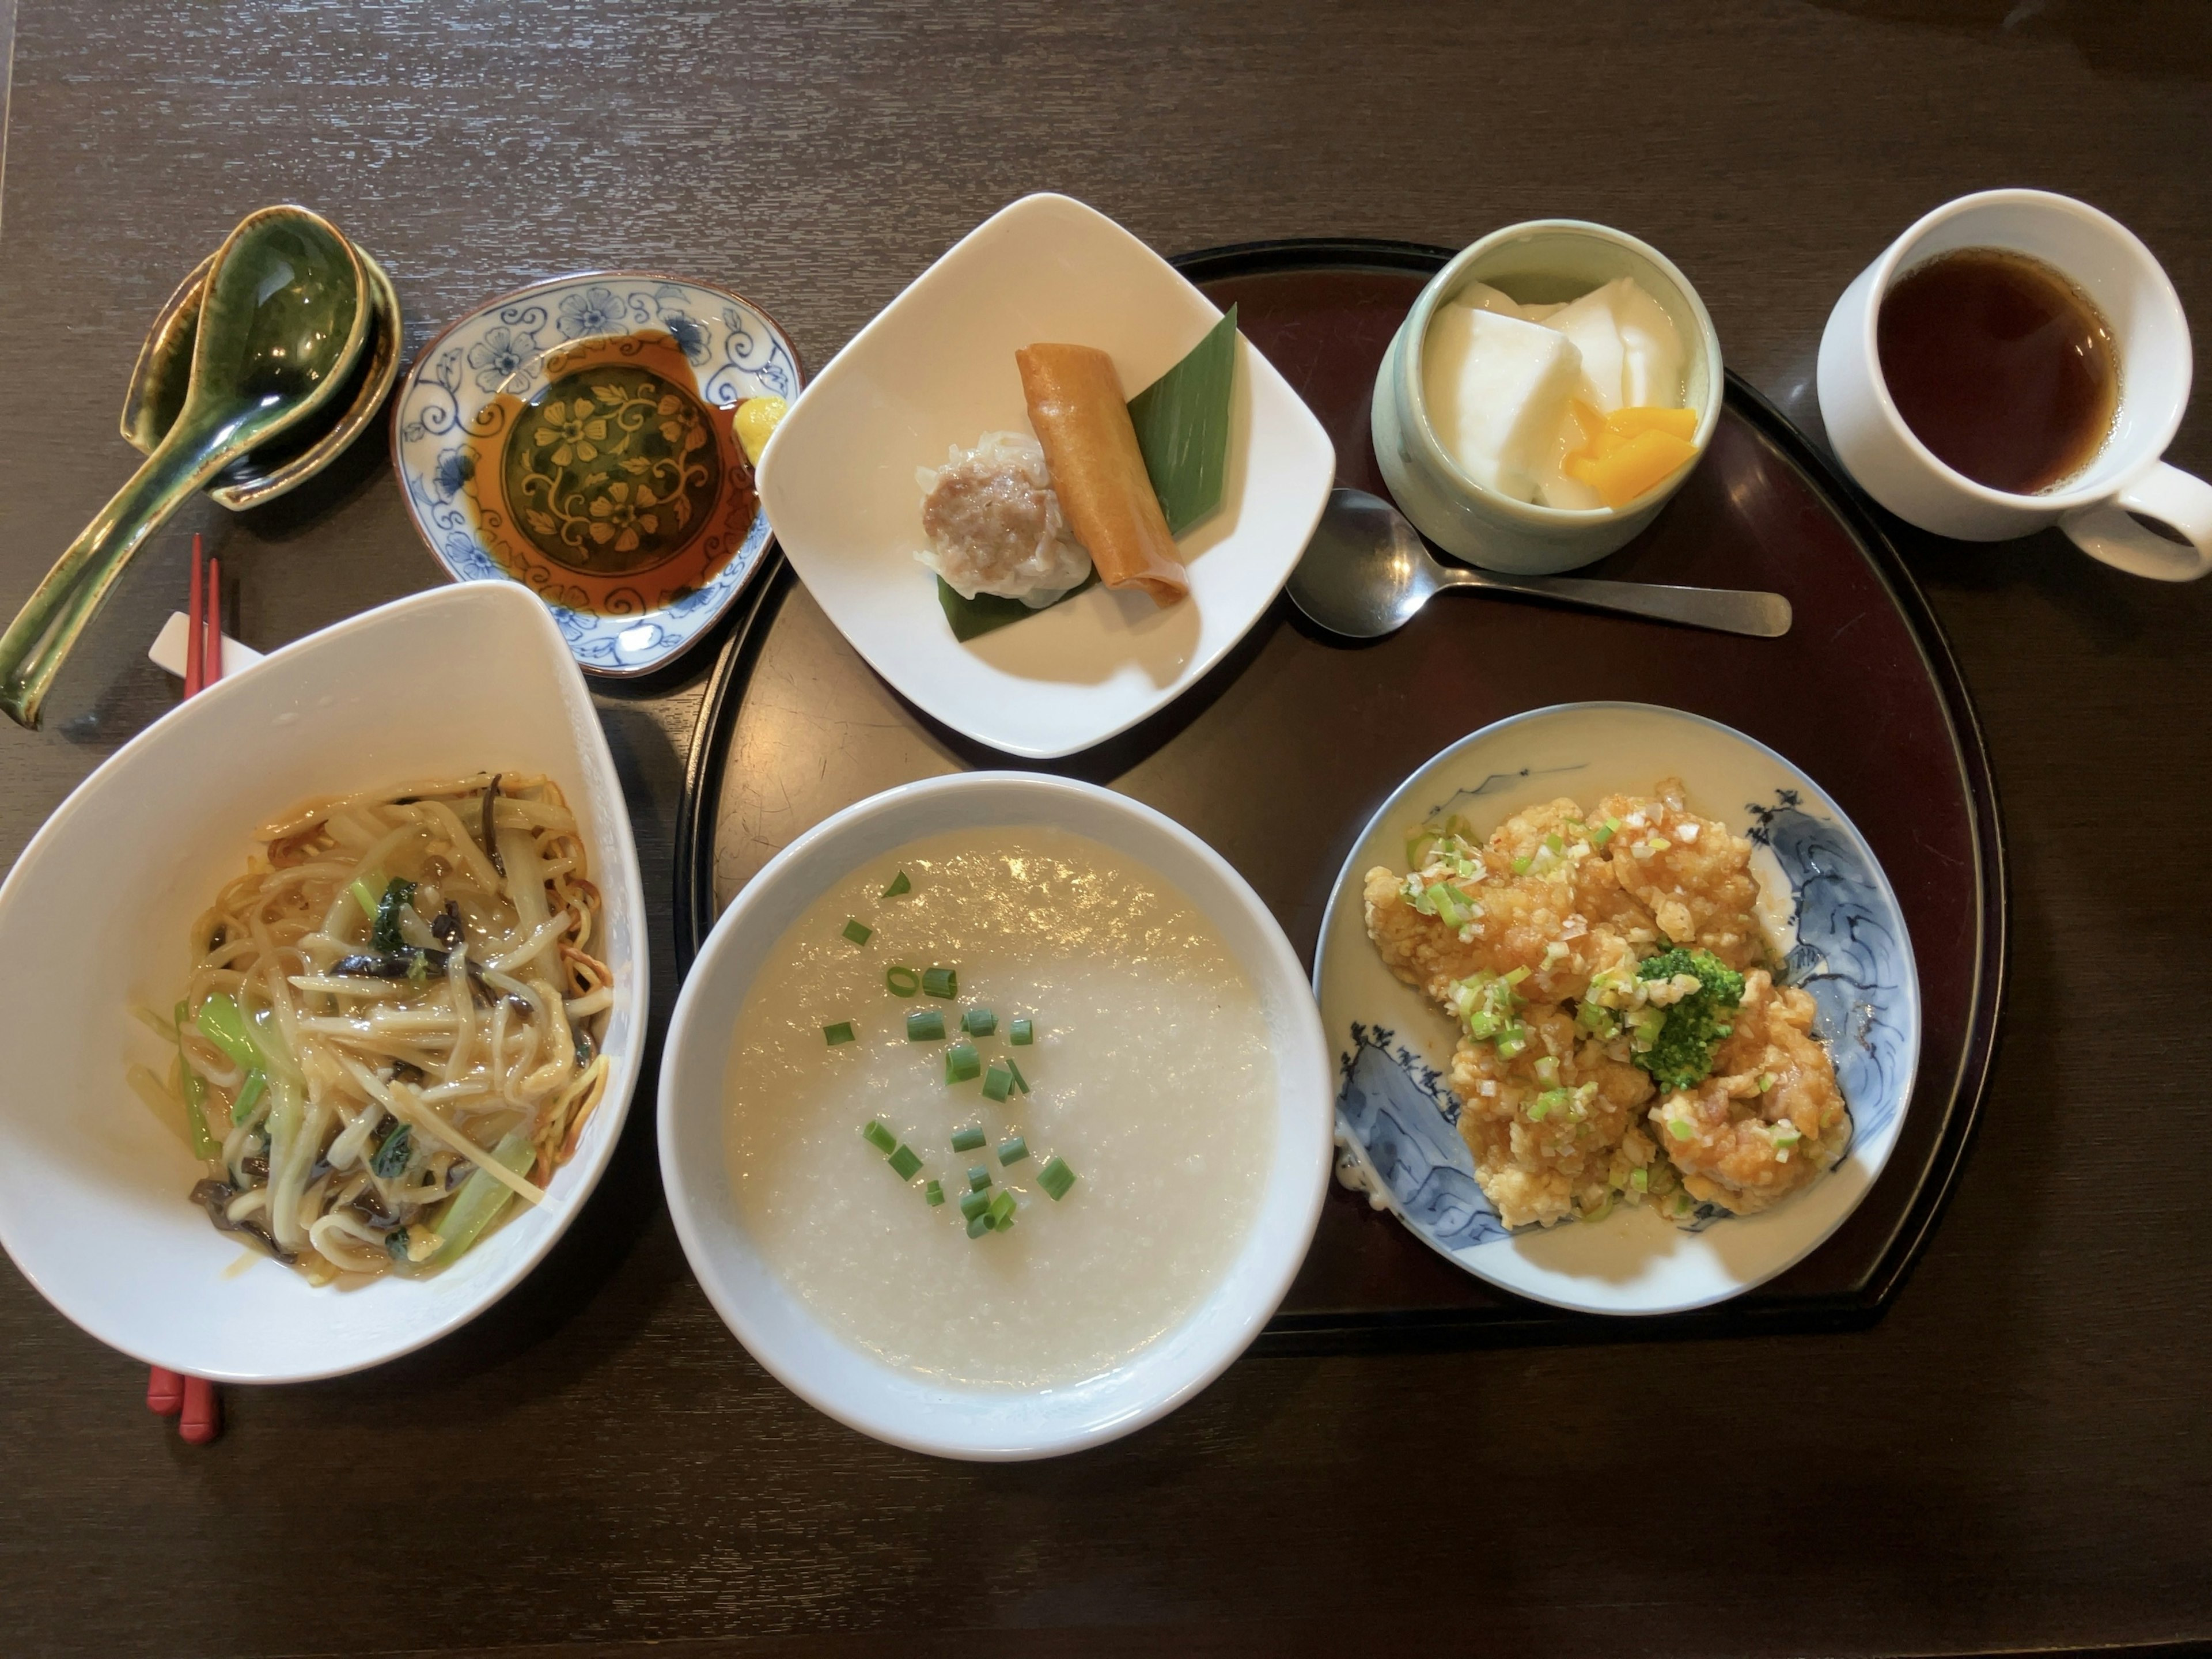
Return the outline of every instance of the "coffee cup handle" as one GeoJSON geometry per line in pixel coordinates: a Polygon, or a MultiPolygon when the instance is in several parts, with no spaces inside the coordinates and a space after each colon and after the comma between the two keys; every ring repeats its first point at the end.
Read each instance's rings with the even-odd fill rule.
{"type": "Polygon", "coordinates": [[[2197,580],[2212,571],[2212,484],[2160,461],[2120,490],[2111,500],[2066,519],[2060,526],[2084,552],[2124,572],[2149,579],[2177,582],[2197,580]],[[2172,541],[2147,528],[2130,514],[2139,514],[2169,526],[2186,538],[2185,544],[2172,541]]]}

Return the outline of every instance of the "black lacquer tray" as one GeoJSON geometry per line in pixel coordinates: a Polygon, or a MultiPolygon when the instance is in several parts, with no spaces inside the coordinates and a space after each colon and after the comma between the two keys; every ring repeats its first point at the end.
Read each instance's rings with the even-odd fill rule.
{"type": "MultiPolygon", "coordinates": [[[[1389,640],[1352,647],[1311,628],[1281,599],[1218,667],[1168,710],[1102,746],[1044,768],[1111,785],[1178,817],[1238,866],[1310,962],[1334,878],[1362,826],[1401,780],[1447,744],[1504,714],[1566,700],[1621,698],[1673,704],[1734,725],[1777,748],[1816,778],[1868,836],[1904,904],[1923,986],[1923,1048],[1906,1123],[1884,1173],[1843,1228],[1787,1274],[1715,1309],[1650,1320],[1603,1319],[1528,1303],[1464,1274],[1356,1194],[1333,1189],[1304,1267],[1259,1344],[1261,1352],[1339,1352],[1502,1341],[1606,1340],[1842,1328],[1872,1322],[1899,1291],[1963,1165],[1993,1051],[2006,946],[2003,850],[1990,771],[1966,687],[1926,603],[1878,524],[1832,464],[1747,383],[1729,376],[1723,416],[1707,458],[1650,530],[1591,573],[1628,579],[1777,589],[1793,600],[1797,626],[1784,641],[1753,641],[1519,603],[1439,602],[1389,640]]],[[[902,781],[964,768],[1021,765],[921,715],[866,669],[780,560],[756,582],[718,664],[692,748],[675,876],[678,949],[685,967],[726,900],[783,845],[842,806],[902,781]]],[[[1238,302],[1243,331],[1304,395],[1335,441],[1339,482],[1383,494],[1368,433],[1376,365],[1415,296],[1452,251],[1408,244],[1328,239],[1249,245],[1188,254],[1175,263],[1221,306],[1238,302]]]]}

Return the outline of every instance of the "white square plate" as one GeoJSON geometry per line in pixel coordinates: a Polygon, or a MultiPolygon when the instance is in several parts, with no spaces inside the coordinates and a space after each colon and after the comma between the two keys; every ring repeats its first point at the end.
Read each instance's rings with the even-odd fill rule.
{"type": "Polygon", "coordinates": [[[1240,336],[1224,507],[1179,540],[1192,585],[1188,599],[1163,611],[1143,593],[1096,587],[1064,604],[962,645],[949,630],[929,570],[913,557],[923,541],[915,471],[992,429],[1029,430],[1014,352],[1041,340],[1089,344],[1109,352],[1131,397],[1176,364],[1222,313],[1159,256],[1107,217],[1066,197],[1038,193],[1013,203],[960,240],[849,342],[790,410],[757,471],[761,498],[779,543],[822,608],[873,669],[925,713],[973,738],[1025,758],[1063,757],[1104,740],[1166,706],[1219,660],[1269,605],[1301,555],[1334,483],[1334,453],[1323,428],[1278,372],[1240,336]]]}

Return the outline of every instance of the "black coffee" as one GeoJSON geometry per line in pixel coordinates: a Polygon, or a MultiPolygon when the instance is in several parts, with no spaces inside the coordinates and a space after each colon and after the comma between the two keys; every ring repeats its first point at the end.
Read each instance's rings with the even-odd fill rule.
{"type": "Polygon", "coordinates": [[[1905,275],[1883,298],[1876,325],[1881,372],[1893,398],[1914,434],[1946,464],[1985,486],[2017,495],[2043,491],[2081,471],[2100,450],[2112,426],[2119,392],[2116,351],[2110,327],[2093,303],[2057,270],[2028,256],[2003,249],[1969,248],[1942,255],[1905,275]]]}

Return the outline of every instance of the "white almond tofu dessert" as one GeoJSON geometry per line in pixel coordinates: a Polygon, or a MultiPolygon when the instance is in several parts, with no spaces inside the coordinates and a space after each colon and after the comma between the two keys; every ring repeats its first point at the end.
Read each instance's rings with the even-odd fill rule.
{"type": "Polygon", "coordinates": [[[1572,475],[1570,464],[1589,454],[1594,434],[1573,407],[1578,402],[1600,418],[1626,410],[1680,409],[1685,400],[1683,345],[1666,312],[1632,278],[1621,276],[1569,302],[1522,304],[1493,286],[1474,281],[1434,313],[1424,345],[1424,393],[1432,428],[1451,457],[1476,483],[1517,501],[1554,508],[1585,511],[1609,505],[1591,483],[1572,475]]]}
{"type": "Polygon", "coordinates": [[[738,1215],[772,1271],[836,1331],[888,1364],[956,1387],[1012,1389],[1063,1387],[1109,1371],[1184,1323],[1222,1281],[1256,1224],[1274,1148],[1275,1068],[1261,996],[1214,927],[1185,895],[1150,868],[1090,838],[1044,827],[965,830],[917,840],[840,880],[804,911],[768,953],[737,1017],[725,1084],[725,1144],[738,1215]],[[962,1209],[967,1198],[1003,1202],[1006,1222],[981,1228],[962,1209]]]}
{"type": "Polygon", "coordinates": [[[1581,397],[1604,415],[1628,406],[1679,407],[1683,398],[1683,349],[1677,332],[1656,301],[1632,279],[1622,276],[1560,307],[1545,307],[1544,325],[1573,339],[1581,355],[1583,374],[1581,397]]]}
{"type": "Polygon", "coordinates": [[[1446,450],[1475,483],[1518,501],[1537,501],[1540,483],[1553,468],[1561,424],[1582,375],[1579,351],[1568,337],[1547,326],[1455,301],[1437,308],[1431,322],[1424,351],[1424,393],[1431,425],[1446,450]]]}

